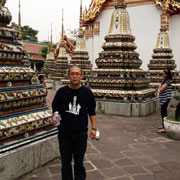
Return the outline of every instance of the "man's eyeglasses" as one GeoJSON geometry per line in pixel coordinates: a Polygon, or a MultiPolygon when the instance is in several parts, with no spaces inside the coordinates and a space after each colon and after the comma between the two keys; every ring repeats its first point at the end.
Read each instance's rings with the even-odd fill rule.
{"type": "Polygon", "coordinates": [[[70,72],[71,77],[72,76],[76,76],[74,75],[79,76],[82,74],[78,72],[70,72]]]}

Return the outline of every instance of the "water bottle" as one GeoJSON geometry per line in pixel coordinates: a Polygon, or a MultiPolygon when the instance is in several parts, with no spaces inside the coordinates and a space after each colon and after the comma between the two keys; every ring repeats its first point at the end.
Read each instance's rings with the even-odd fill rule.
{"type": "Polygon", "coordinates": [[[98,129],[97,128],[96,133],[95,139],[98,140],[100,139],[100,133],[98,129]]]}
{"type": "Polygon", "coordinates": [[[56,126],[59,126],[60,124],[60,116],[57,110],[55,113],[55,114],[54,118],[56,122],[56,126]]]}

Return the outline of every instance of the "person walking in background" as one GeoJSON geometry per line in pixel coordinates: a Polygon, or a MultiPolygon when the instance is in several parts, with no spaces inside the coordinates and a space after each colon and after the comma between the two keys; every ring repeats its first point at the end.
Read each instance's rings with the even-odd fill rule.
{"type": "Polygon", "coordinates": [[[82,75],[82,71],[80,67],[76,66],[71,66],[68,71],[68,75],[70,82],[70,84],[61,88],[57,91],[52,103],[53,115],[54,113],[53,121],[53,125],[56,125],[55,116],[57,110],[60,116],[60,124],[58,127],[58,135],[60,152],[61,156],[62,170],[62,180],[73,180],[72,165],[71,166],[72,160],[72,155],[74,158],[74,180],[86,180],[86,174],[83,162],[87,146],[88,117],[89,114],[91,122],[92,127],[90,131],[90,136],[93,141],[96,136],[96,116],[95,109],[96,105],[94,96],[91,90],[85,86],[81,85],[82,75]]]}
{"type": "Polygon", "coordinates": [[[39,78],[39,83],[44,85],[45,89],[46,87],[46,91],[48,94],[48,88],[46,84],[45,79],[43,75],[39,75],[38,80],[39,78]]]}
{"type": "Polygon", "coordinates": [[[167,69],[165,69],[162,74],[163,78],[163,80],[160,87],[158,89],[159,96],[160,100],[161,110],[162,123],[162,127],[158,130],[158,133],[165,133],[166,131],[164,127],[164,117],[167,117],[167,108],[169,103],[171,99],[172,93],[172,87],[171,82],[172,78],[171,71],[167,69]]]}

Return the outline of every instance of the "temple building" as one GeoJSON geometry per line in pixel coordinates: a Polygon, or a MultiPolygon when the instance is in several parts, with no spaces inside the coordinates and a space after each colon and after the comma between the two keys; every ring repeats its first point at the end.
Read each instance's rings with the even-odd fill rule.
{"type": "MultiPolygon", "coordinates": [[[[143,60],[141,67],[146,70],[148,69],[147,65],[149,62],[150,57],[151,59],[152,52],[156,43],[156,38],[159,31],[160,23],[160,16],[162,11],[161,8],[157,8],[154,0],[125,0],[127,5],[127,9],[131,18],[130,21],[132,29],[132,33],[136,38],[135,42],[138,45],[137,50],[141,56],[139,58],[143,60]]],[[[86,28],[86,34],[85,32],[86,42],[86,46],[89,53],[90,59],[93,65],[93,68],[97,67],[95,61],[96,58],[98,58],[98,53],[102,50],[101,47],[104,41],[104,37],[107,35],[108,31],[107,24],[110,24],[111,20],[111,15],[113,11],[114,7],[116,1],[112,0],[93,0],[89,6],[83,13],[83,24],[86,28]]],[[[169,35],[171,47],[173,49],[174,59],[176,60],[177,70],[180,70],[180,54],[179,49],[180,45],[180,41],[176,41],[180,38],[179,30],[180,32],[180,15],[174,15],[180,13],[180,2],[177,2],[175,6],[177,10],[173,9],[170,7],[167,11],[170,15],[169,35]]],[[[156,0],[157,2],[163,0],[156,0]]],[[[171,3],[176,1],[172,0],[171,3]]]]}
{"type": "Polygon", "coordinates": [[[0,3],[0,68],[0,128],[0,143],[1,147],[5,145],[4,143],[11,141],[15,138],[15,139],[24,137],[26,133],[26,137],[37,132],[44,130],[51,127],[51,122],[52,112],[46,104],[46,98],[47,92],[43,85],[37,85],[37,73],[25,63],[23,65],[23,59],[26,54],[24,46],[16,39],[18,36],[18,31],[11,29],[8,25],[12,18],[12,16],[7,7],[5,7],[6,0],[1,0],[0,3]]]}
{"type": "Polygon", "coordinates": [[[170,19],[169,16],[171,16],[167,13],[166,13],[169,8],[170,5],[169,2],[165,1],[161,2],[158,2],[157,4],[162,7],[161,22],[160,32],[158,35],[156,46],[154,50],[153,51],[152,59],[151,59],[149,64],[148,64],[150,80],[151,80],[150,86],[154,88],[158,88],[163,80],[162,74],[163,70],[167,69],[171,70],[173,76],[172,85],[173,89],[180,89],[180,80],[179,71],[176,70],[176,64],[174,59],[173,58],[173,51],[170,47],[169,38],[169,32],[168,34],[169,28],[169,23],[170,19]]]}
{"type": "Polygon", "coordinates": [[[25,41],[24,40],[22,41],[27,53],[28,60],[30,61],[31,65],[31,67],[34,71],[41,72],[41,70],[43,66],[45,60],[44,59],[41,55],[41,49],[46,46],[47,46],[46,44],[33,42],[25,41]]]}

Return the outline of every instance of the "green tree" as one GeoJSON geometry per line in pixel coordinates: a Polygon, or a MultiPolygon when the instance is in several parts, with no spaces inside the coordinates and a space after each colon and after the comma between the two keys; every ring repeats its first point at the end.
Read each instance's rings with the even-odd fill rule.
{"type": "Polygon", "coordinates": [[[11,28],[16,29],[14,30],[18,30],[18,25],[16,23],[12,22],[11,24],[11,28]]]}
{"type": "MultiPolygon", "coordinates": [[[[48,42],[46,41],[42,42],[45,44],[47,44],[47,46],[42,47],[41,50],[41,55],[45,60],[48,52],[48,42]]],[[[56,44],[54,44],[52,45],[53,51],[54,51],[56,47],[56,44]]],[[[50,43],[49,45],[49,50],[50,48],[50,43]]]]}
{"type": "MultiPolygon", "coordinates": [[[[25,40],[36,42],[38,42],[38,36],[37,38],[38,32],[39,31],[35,30],[29,26],[26,25],[21,27],[22,35],[22,39],[25,40]]],[[[10,26],[16,30],[18,30],[18,25],[16,23],[12,22],[11,24],[12,25],[10,26]]]]}
{"type": "Polygon", "coordinates": [[[49,47],[45,46],[41,48],[41,55],[45,60],[48,52],[48,48],[49,47]]]}

